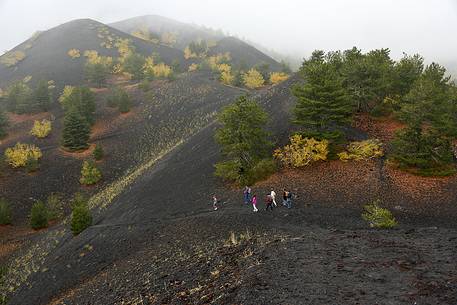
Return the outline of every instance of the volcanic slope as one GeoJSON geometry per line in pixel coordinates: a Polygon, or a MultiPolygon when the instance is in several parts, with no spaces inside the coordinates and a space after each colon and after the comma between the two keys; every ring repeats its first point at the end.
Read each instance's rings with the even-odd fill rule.
{"type": "Polygon", "coordinates": [[[223,33],[218,32],[191,24],[180,22],[172,19],[157,15],[148,15],[144,16],[135,17],[109,24],[112,27],[124,32],[131,34],[136,31],[141,30],[147,30],[151,33],[153,33],[160,37],[165,34],[174,34],[176,41],[173,46],[179,49],[184,50],[192,41],[205,40],[209,41],[210,40],[216,41],[224,37],[223,33]]]}
{"type": "MultiPolygon", "coordinates": [[[[105,100],[107,89],[98,90],[97,97],[96,121],[89,143],[102,145],[106,155],[98,165],[103,174],[102,183],[94,188],[84,188],[79,183],[80,171],[83,160],[90,158],[92,149],[85,153],[75,154],[64,152],[60,147],[63,117],[59,110],[30,117],[26,116],[27,120],[15,123],[10,129],[8,137],[4,139],[0,145],[1,152],[19,142],[36,144],[43,152],[43,157],[40,161],[40,169],[32,175],[5,166],[0,176],[1,196],[16,204],[13,217],[15,225],[25,224],[32,202],[31,198],[44,200],[48,195],[55,192],[64,194],[68,200],[76,191],[93,192],[115,181],[145,162],[161,154],[180,142],[184,141],[211,121],[218,110],[244,92],[238,89],[227,87],[209,79],[209,75],[203,72],[183,74],[173,81],[153,81],[150,85],[150,91],[145,93],[134,84],[124,87],[132,97],[133,107],[128,114],[120,114],[117,109],[108,107],[105,100]],[[44,139],[37,139],[29,133],[35,119],[53,119],[53,129],[50,136],[44,139]]],[[[14,116],[14,121],[21,116],[14,116]]]]}
{"type": "Polygon", "coordinates": [[[41,79],[54,80],[59,87],[66,85],[80,85],[84,79],[84,65],[86,61],[83,53],[88,50],[95,50],[101,55],[115,57],[119,56],[116,44],[120,39],[129,39],[137,52],[149,56],[154,52],[158,53],[163,61],[169,65],[174,61],[178,61],[183,68],[186,64],[182,51],[165,46],[151,43],[135,37],[96,21],[88,19],[81,19],[69,22],[43,32],[37,33],[31,38],[0,57],[0,88],[4,88],[13,81],[21,80],[27,76],[32,76],[32,83],[41,79]],[[23,52],[24,59],[9,67],[1,62],[11,55],[19,52],[23,52]],[[71,58],[68,53],[71,49],[79,50],[79,57],[71,58]]]}
{"type": "Polygon", "coordinates": [[[193,25],[184,23],[167,18],[155,15],[149,15],[147,16],[137,17],[117,22],[109,25],[115,28],[130,34],[138,30],[147,30],[160,36],[169,33],[173,33],[176,37],[176,43],[172,46],[183,50],[193,41],[205,40],[215,42],[215,46],[210,48],[209,55],[214,55],[228,52],[231,54],[232,62],[236,67],[243,66],[251,67],[262,64],[268,64],[271,71],[277,71],[281,70],[280,64],[274,59],[258,50],[254,47],[243,41],[234,37],[227,37],[221,33],[193,25]]]}
{"type": "MultiPolygon", "coordinates": [[[[272,212],[252,213],[251,208],[242,204],[239,191],[227,189],[213,175],[213,164],[220,159],[219,149],[212,139],[216,124],[210,124],[176,148],[125,188],[106,209],[96,214],[96,224],[73,239],[65,226],[57,227],[41,237],[37,245],[24,255],[35,257],[34,253],[48,254],[42,263],[33,266],[35,271],[14,293],[9,304],[283,304],[413,304],[455,304],[457,281],[455,242],[457,235],[455,229],[401,227],[397,230],[387,232],[365,229],[358,210],[342,207],[319,207],[309,210],[301,199],[297,200],[295,209],[290,210],[280,207],[272,212]],[[210,201],[211,193],[217,193],[222,199],[220,210],[212,211],[210,201]],[[314,216],[309,213],[320,213],[320,218],[314,216]],[[333,220],[328,224],[326,218],[333,220]]],[[[296,80],[292,79],[257,97],[272,116],[270,127],[278,141],[289,131],[289,110],[294,101],[289,92],[289,87],[296,80]]],[[[255,187],[260,197],[268,189],[255,187]]]]}

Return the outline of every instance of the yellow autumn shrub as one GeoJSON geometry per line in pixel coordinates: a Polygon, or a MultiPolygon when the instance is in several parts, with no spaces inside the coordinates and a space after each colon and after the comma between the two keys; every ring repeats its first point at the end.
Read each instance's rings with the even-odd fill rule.
{"type": "Polygon", "coordinates": [[[70,50],[69,50],[67,54],[73,59],[78,58],[81,56],[80,51],[81,50],[76,49],[72,49],[70,50]]]}
{"type": "Polygon", "coordinates": [[[231,66],[227,64],[219,64],[218,66],[218,70],[220,73],[220,78],[221,82],[227,85],[231,85],[233,83],[234,79],[235,78],[231,72],[231,66]]]}
{"type": "Polygon", "coordinates": [[[102,179],[102,175],[100,171],[96,166],[94,162],[84,161],[82,166],[81,173],[80,183],[84,185],[91,185],[95,184],[102,179]]]}
{"type": "Polygon", "coordinates": [[[33,160],[38,161],[42,156],[41,150],[33,144],[29,144],[17,143],[14,147],[6,149],[5,153],[6,161],[14,168],[22,167],[26,166],[28,160],[33,160]]]}
{"type": "Polygon", "coordinates": [[[322,140],[320,141],[313,138],[304,138],[300,135],[294,135],[290,137],[290,144],[282,148],[276,149],[273,155],[277,159],[286,166],[291,167],[302,167],[314,162],[327,159],[329,142],[326,140],[322,140]]]}
{"type": "Polygon", "coordinates": [[[272,72],[270,75],[270,80],[271,84],[277,84],[282,82],[288,79],[289,77],[289,75],[285,73],[281,72],[272,72]]]}
{"type": "Polygon", "coordinates": [[[187,59],[196,58],[198,57],[197,54],[193,53],[190,49],[191,48],[187,47],[184,50],[184,58],[187,59]]]}
{"type": "Polygon", "coordinates": [[[171,76],[172,72],[173,72],[171,67],[163,63],[161,63],[159,64],[154,66],[153,69],[154,76],[157,78],[167,78],[171,76]]]}
{"type": "Polygon", "coordinates": [[[43,121],[37,121],[39,120],[34,121],[34,125],[30,132],[30,133],[38,138],[43,138],[47,137],[50,133],[52,129],[52,125],[50,121],[45,119],[41,120],[43,121]]]}
{"type": "Polygon", "coordinates": [[[199,68],[198,64],[194,63],[193,63],[189,66],[188,71],[189,72],[193,72],[198,70],[199,68]]]}
{"type": "Polygon", "coordinates": [[[18,51],[7,52],[7,53],[0,57],[0,63],[3,64],[8,67],[12,67],[14,66],[21,61],[25,59],[26,55],[23,51],[18,50],[18,51]]]}
{"type": "Polygon", "coordinates": [[[263,86],[265,81],[261,73],[257,71],[257,70],[253,68],[254,69],[250,69],[247,73],[243,74],[243,81],[245,86],[250,89],[255,89],[260,87],[263,86]]]}
{"type": "Polygon", "coordinates": [[[338,154],[339,159],[343,161],[355,160],[358,161],[363,160],[367,160],[383,156],[384,154],[381,141],[374,139],[370,139],[363,141],[357,142],[353,142],[348,145],[346,151],[342,152],[338,154]]]}

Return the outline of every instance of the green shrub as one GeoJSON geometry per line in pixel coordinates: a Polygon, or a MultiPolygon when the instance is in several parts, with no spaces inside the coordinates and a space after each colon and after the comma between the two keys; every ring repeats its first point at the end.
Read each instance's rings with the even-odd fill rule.
{"type": "Polygon", "coordinates": [[[102,177],[102,176],[100,171],[92,161],[84,161],[81,173],[80,183],[84,185],[92,185],[97,183],[102,177]]]}
{"type": "Polygon", "coordinates": [[[3,199],[0,199],[0,225],[4,225],[11,224],[12,220],[12,213],[11,208],[7,201],[3,199]]]}
{"type": "Polygon", "coordinates": [[[387,209],[380,207],[381,202],[379,199],[369,204],[364,206],[365,212],[362,214],[362,218],[369,223],[371,227],[380,228],[393,228],[398,224],[391,212],[387,209]]]}
{"type": "Polygon", "coordinates": [[[249,185],[253,184],[258,181],[261,181],[266,179],[270,176],[275,173],[277,169],[277,165],[275,161],[271,159],[263,159],[254,165],[252,169],[250,171],[248,175],[248,180],[250,181],[246,181],[246,184],[249,185]]]}
{"type": "Polygon", "coordinates": [[[48,210],[45,204],[41,201],[38,201],[33,204],[31,211],[30,218],[30,223],[32,228],[36,230],[38,229],[45,228],[48,226],[48,210]]]}
{"type": "Polygon", "coordinates": [[[127,92],[123,91],[119,98],[118,108],[121,113],[127,113],[130,111],[131,107],[131,101],[130,97],[127,92]]]}
{"type": "Polygon", "coordinates": [[[40,167],[39,161],[33,158],[30,158],[26,161],[25,168],[28,173],[32,173],[38,171],[38,170],[40,167]]]}
{"type": "Polygon", "coordinates": [[[95,160],[99,161],[100,160],[104,157],[104,151],[101,145],[97,144],[93,152],[93,156],[95,160]]]}
{"type": "Polygon", "coordinates": [[[87,202],[82,195],[77,195],[73,203],[72,212],[71,225],[71,229],[74,235],[78,235],[92,224],[92,216],[88,207],[87,202]]]}
{"type": "Polygon", "coordinates": [[[150,89],[150,81],[146,79],[144,80],[139,84],[139,88],[144,92],[148,92],[150,89]]]}
{"type": "Polygon", "coordinates": [[[48,220],[57,220],[63,216],[62,196],[54,193],[48,196],[46,204],[47,205],[48,213],[48,220]]]}

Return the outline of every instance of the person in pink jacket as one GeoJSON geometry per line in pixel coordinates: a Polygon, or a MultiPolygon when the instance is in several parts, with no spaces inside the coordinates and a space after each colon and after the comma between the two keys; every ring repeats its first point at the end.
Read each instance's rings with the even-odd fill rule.
{"type": "Polygon", "coordinates": [[[251,201],[253,208],[253,210],[254,212],[258,212],[257,205],[257,198],[255,194],[254,194],[251,201]]]}

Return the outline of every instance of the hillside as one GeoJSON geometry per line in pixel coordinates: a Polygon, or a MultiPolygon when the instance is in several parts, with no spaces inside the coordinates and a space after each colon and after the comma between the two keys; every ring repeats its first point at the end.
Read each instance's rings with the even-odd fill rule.
{"type": "Polygon", "coordinates": [[[21,80],[28,76],[32,76],[32,83],[42,79],[55,81],[58,87],[66,85],[77,85],[82,83],[84,79],[84,66],[85,62],[84,51],[95,50],[101,55],[115,57],[119,56],[115,43],[121,39],[129,39],[138,52],[147,56],[156,51],[165,63],[170,64],[176,60],[185,68],[186,62],[181,51],[166,46],[154,44],[137,38],[93,20],[85,19],[72,21],[40,33],[16,47],[12,50],[0,57],[0,88],[4,88],[9,84],[17,80],[21,80]],[[1,63],[9,54],[23,54],[24,59],[9,67],[1,63]],[[80,50],[80,57],[72,59],[67,53],[72,49],[80,50]]]}
{"type": "MultiPolygon", "coordinates": [[[[368,195],[373,190],[360,184],[368,173],[378,180],[379,166],[371,163],[349,166],[337,162],[339,168],[314,166],[293,176],[283,172],[254,187],[259,194],[265,194],[272,185],[278,190],[285,185],[289,187],[311,187],[301,190],[293,211],[280,207],[271,213],[264,212],[252,213],[251,208],[242,205],[239,190],[227,188],[213,176],[213,165],[219,158],[219,149],[212,138],[216,124],[208,125],[171,150],[153,166],[148,167],[135,179],[131,179],[111,197],[112,188],[108,187],[93,198],[95,225],[73,239],[67,225],[59,225],[40,235],[31,248],[26,248],[16,261],[17,266],[7,278],[7,285],[13,285],[19,279],[23,283],[12,296],[10,304],[105,304],[110,303],[149,304],[258,304],[300,303],[325,304],[375,304],[381,301],[408,304],[414,302],[428,304],[454,304],[456,299],[457,271],[454,265],[456,232],[452,218],[434,218],[431,205],[423,211],[413,208],[424,204],[422,195],[430,190],[419,190],[419,195],[400,203],[404,209],[396,212],[401,225],[387,234],[381,231],[367,229],[360,216],[360,207],[367,198],[355,196],[362,190],[368,195]],[[218,193],[223,202],[219,211],[211,211],[209,201],[212,193],[218,193]],[[329,287],[333,287],[329,293],[321,293],[329,287]],[[235,237],[229,240],[231,230],[235,237]],[[30,266],[36,271],[29,274],[30,266]],[[314,180],[320,174],[323,178],[314,180]]],[[[297,79],[292,79],[256,96],[272,117],[269,127],[279,142],[289,131],[289,108],[295,101],[290,92],[290,87],[297,79]]],[[[456,215],[455,207],[445,212],[448,216],[456,215]]],[[[387,185],[384,191],[398,192],[387,185]]],[[[455,183],[455,178],[444,183],[455,183]]]]}
{"type": "Polygon", "coordinates": [[[110,24],[110,26],[126,33],[130,34],[138,30],[147,30],[155,34],[159,37],[165,34],[171,33],[175,35],[176,41],[173,46],[179,49],[184,50],[192,41],[205,40],[211,40],[216,41],[224,37],[222,33],[194,25],[181,22],[161,16],[155,15],[149,15],[145,16],[141,16],[127,19],[110,24]]]}
{"type": "Polygon", "coordinates": [[[167,18],[155,15],[137,17],[114,23],[109,25],[115,28],[130,34],[140,30],[146,30],[157,35],[158,37],[172,32],[176,40],[173,46],[183,50],[192,42],[203,40],[216,43],[214,47],[210,48],[209,55],[217,55],[215,54],[230,52],[234,66],[239,66],[242,64],[248,68],[262,64],[268,64],[272,71],[279,71],[281,67],[278,62],[247,43],[235,37],[226,37],[221,33],[193,25],[180,22],[167,18]]]}

